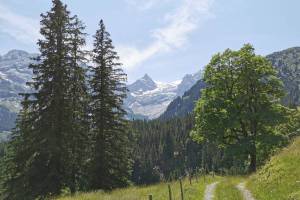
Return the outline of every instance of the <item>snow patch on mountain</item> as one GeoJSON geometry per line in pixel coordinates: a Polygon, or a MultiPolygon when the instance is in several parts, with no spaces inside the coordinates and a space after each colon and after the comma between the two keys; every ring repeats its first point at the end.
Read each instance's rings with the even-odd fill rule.
{"type": "Polygon", "coordinates": [[[127,99],[125,101],[125,106],[130,112],[135,114],[139,116],[139,118],[153,119],[159,117],[166,109],[171,102],[178,96],[182,96],[184,92],[190,89],[201,77],[201,72],[194,74],[190,75],[186,75],[183,80],[179,80],[169,83],[165,83],[152,80],[149,75],[146,74],[145,76],[128,86],[129,92],[127,99]]]}
{"type": "MultiPolygon", "coordinates": [[[[182,96],[184,92],[191,88],[201,77],[201,73],[198,73],[190,75],[186,75],[182,80],[178,80],[170,83],[166,83],[155,81],[147,74],[133,83],[128,85],[129,92],[124,102],[124,107],[128,113],[128,118],[134,118],[153,119],[159,117],[166,109],[172,100],[179,96],[182,96]]],[[[1,124],[7,123],[4,121],[9,118],[13,119],[17,114],[20,109],[20,104],[21,98],[19,93],[29,92],[30,88],[26,84],[26,82],[30,81],[32,77],[32,70],[28,67],[30,64],[36,62],[32,59],[38,56],[38,54],[32,54],[19,50],[10,50],[7,54],[0,56],[0,131],[8,129],[1,128],[1,124]]]]}
{"type": "Polygon", "coordinates": [[[20,104],[21,98],[19,93],[29,92],[29,88],[26,84],[27,81],[31,80],[32,76],[32,70],[27,67],[35,61],[31,58],[37,57],[37,54],[30,54],[24,51],[18,50],[11,50],[6,54],[0,57],[0,131],[4,131],[9,130],[14,127],[14,122],[15,118],[21,107],[20,104]]]}

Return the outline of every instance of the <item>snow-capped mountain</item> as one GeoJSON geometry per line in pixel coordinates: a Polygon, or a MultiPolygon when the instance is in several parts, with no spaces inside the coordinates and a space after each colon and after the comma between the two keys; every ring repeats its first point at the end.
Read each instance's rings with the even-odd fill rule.
{"type": "MultiPolygon", "coordinates": [[[[192,75],[186,75],[182,80],[169,83],[163,83],[152,80],[147,74],[142,78],[129,85],[128,86],[129,92],[124,106],[128,113],[128,118],[142,118],[151,119],[159,117],[166,109],[170,102],[179,96],[182,96],[184,92],[191,88],[201,77],[201,73],[197,73],[192,75]]],[[[37,54],[32,54],[19,50],[13,50],[0,57],[0,132],[3,131],[9,130],[13,128],[15,119],[17,114],[20,109],[20,104],[21,98],[18,94],[29,91],[28,85],[26,87],[26,82],[31,80],[32,76],[32,70],[27,67],[35,61],[31,58],[37,57],[37,54]]]]}
{"type": "Polygon", "coordinates": [[[146,74],[145,76],[133,83],[128,86],[129,92],[127,99],[125,101],[125,106],[129,112],[134,114],[133,117],[142,118],[153,119],[159,117],[166,109],[169,104],[178,96],[182,96],[184,92],[190,89],[201,77],[201,72],[190,75],[186,75],[182,80],[169,83],[165,83],[154,81],[146,74]]]}
{"type": "Polygon", "coordinates": [[[150,78],[148,74],[145,74],[143,78],[140,79],[129,85],[128,84],[128,89],[133,92],[140,92],[153,90],[157,88],[157,84],[150,78]]]}
{"type": "Polygon", "coordinates": [[[181,82],[178,86],[177,91],[177,95],[180,96],[181,96],[193,86],[197,81],[201,79],[203,75],[202,71],[198,71],[197,73],[192,74],[188,74],[184,76],[181,82]]]}
{"type": "Polygon", "coordinates": [[[17,50],[13,50],[2,56],[0,58],[0,98],[10,98],[14,97],[18,98],[18,93],[27,91],[28,87],[26,86],[26,82],[31,79],[32,75],[32,70],[28,68],[29,64],[33,62],[32,58],[36,56],[36,54],[30,54],[24,51],[17,50]]]}
{"type": "Polygon", "coordinates": [[[24,51],[18,50],[13,50],[0,57],[0,131],[10,130],[14,125],[14,121],[18,112],[20,108],[20,102],[21,98],[18,94],[25,92],[30,90],[26,85],[26,82],[31,79],[32,75],[32,70],[28,68],[29,64],[33,62],[32,58],[38,56],[35,54],[30,54],[24,51]]]}

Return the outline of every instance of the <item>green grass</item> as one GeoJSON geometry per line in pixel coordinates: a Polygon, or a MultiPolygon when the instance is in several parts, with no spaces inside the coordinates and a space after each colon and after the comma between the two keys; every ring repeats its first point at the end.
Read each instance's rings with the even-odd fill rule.
{"type": "MultiPolygon", "coordinates": [[[[220,182],[216,188],[214,200],[243,200],[242,194],[240,192],[236,187],[238,184],[247,180],[247,187],[252,193],[256,200],[300,200],[300,137],[298,137],[290,146],[284,149],[279,153],[271,158],[269,162],[256,173],[247,179],[242,177],[207,177],[205,183],[203,177],[202,177],[197,184],[194,179],[192,186],[189,184],[188,180],[184,180],[183,184],[185,200],[199,200],[203,199],[205,189],[207,184],[218,181],[220,182]]],[[[173,182],[171,183],[161,183],[156,185],[139,187],[135,186],[115,190],[109,193],[101,192],[80,193],[73,196],[63,197],[58,198],[55,200],[148,200],[148,195],[153,194],[153,200],[168,200],[168,189],[167,185],[170,184],[172,189],[173,199],[180,200],[180,191],[179,182],[173,182]]]]}
{"type": "Polygon", "coordinates": [[[226,177],[217,185],[215,193],[215,197],[214,200],[243,200],[242,194],[240,192],[236,187],[239,183],[243,182],[244,179],[241,177],[226,177]]]}
{"type": "Polygon", "coordinates": [[[300,137],[299,137],[287,148],[286,148],[277,155],[272,157],[270,161],[256,174],[252,176],[248,182],[247,186],[252,192],[256,199],[261,200],[300,200],[300,137]]]}
{"type": "MultiPolygon", "coordinates": [[[[122,189],[118,189],[113,191],[109,193],[102,192],[102,191],[86,193],[80,193],[73,196],[61,197],[55,200],[148,200],[148,195],[151,194],[153,195],[153,200],[168,200],[168,183],[160,183],[160,184],[149,186],[144,186],[140,187],[134,186],[122,189]]],[[[185,200],[201,200],[204,195],[206,185],[213,182],[222,179],[218,177],[213,178],[211,177],[206,177],[205,183],[203,178],[199,179],[198,184],[195,179],[192,181],[192,185],[190,185],[188,180],[183,181],[184,194],[185,200]]],[[[173,195],[173,199],[180,200],[180,186],[178,181],[176,182],[172,182],[170,183],[173,195]]]]}

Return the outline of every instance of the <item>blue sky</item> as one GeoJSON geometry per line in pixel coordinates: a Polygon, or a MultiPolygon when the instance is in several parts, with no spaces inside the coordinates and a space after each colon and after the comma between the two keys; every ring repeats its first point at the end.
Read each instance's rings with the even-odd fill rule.
{"type": "MultiPolygon", "coordinates": [[[[172,0],[64,0],[73,14],[77,14],[87,27],[88,39],[88,49],[91,45],[92,36],[97,28],[98,20],[103,19],[111,35],[115,46],[120,55],[130,83],[147,73],[156,80],[168,82],[180,79],[187,73],[193,73],[203,68],[209,61],[212,55],[227,48],[238,49],[245,43],[252,43],[256,49],[257,53],[264,55],[287,48],[300,45],[300,0],[294,0],[172,0]]],[[[32,52],[37,52],[36,42],[39,37],[39,14],[46,11],[51,7],[51,0],[0,0],[0,55],[11,49],[20,49],[32,52]]]]}

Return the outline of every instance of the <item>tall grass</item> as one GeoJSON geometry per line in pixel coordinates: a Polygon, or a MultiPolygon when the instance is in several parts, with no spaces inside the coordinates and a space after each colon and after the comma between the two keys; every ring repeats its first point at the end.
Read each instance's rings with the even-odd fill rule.
{"type": "Polygon", "coordinates": [[[300,200],[300,136],[293,143],[293,144],[286,148],[276,156],[272,157],[270,161],[256,174],[251,177],[247,185],[248,187],[253,193],[256,199],[263,200],[300,200]]]}
{"type": "MultiPolygon", "coordinates": [[[[180,185],[178,181],[174,182],[162,183],[150,186],[134,186],[122,189],[118,189],[111,192],[107,193],[101,191],[97,191],[88,193],[80,193],[73,196],[61,197],[55,200],[148,200],[149,193],[153,195],[153,200],[168,200],[168,184],[172,185],[171,186],[172,194],[174,200],[180,200],[180,185]]],[[[198,183],[194,178],[191,186],[187,178],[183,182],[183,187],[185,200],[200,200],[203,198],[206,185],[221,178],[218,177],[206,177],[205,182],[203,177],[198,180],[198,183]]]]}

